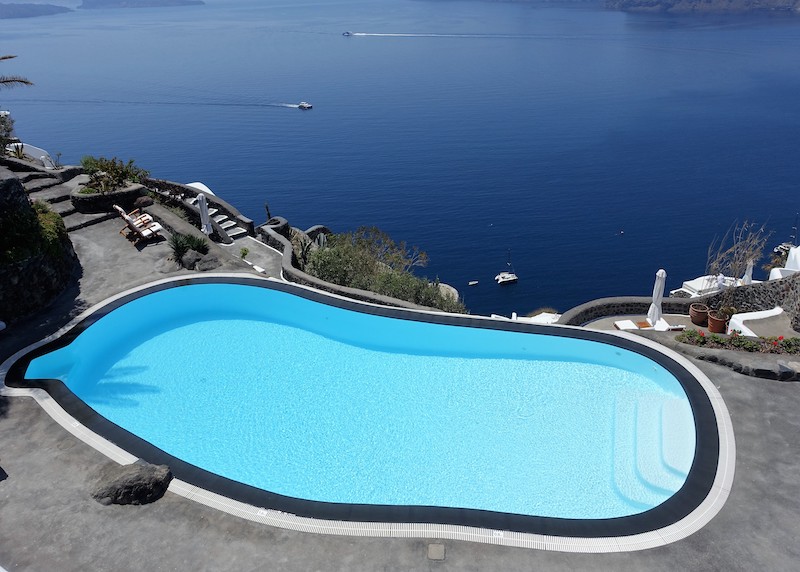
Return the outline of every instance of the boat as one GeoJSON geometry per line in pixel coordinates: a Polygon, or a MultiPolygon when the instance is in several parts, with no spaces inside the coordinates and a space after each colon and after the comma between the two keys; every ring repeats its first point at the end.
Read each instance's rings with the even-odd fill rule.
{"type": "Polygon", "coordinates": [[[496,275],[494,279],[500,285],[510,284],[518,282],[518,277],[515,273],[511,261],[510,249],[508,252],[508,258],[507,262],[508,270],[502,271],[496,275]]]}
{"type": "Polygon", "coordinates": [[[472,280],[468,282],[469,287],[470,286],[474,286],[478,284],[480,282],[477,280],[472,280]]]}
{"type": "Polygon", "coordinates": [[[349,31],[344,31],[342,35],[348,37],[353,35],[353,32],[349,31]]]}
{"type": "Polygon", "coordinates": [[[304,101],[302,101],[298,104],[298,108],[302,110],[307,110],[312,109],[313,106],[309,103],[304,101]]]}
{"type": "Polygon", "coordinates": [[[515,283],[518,281],[518,277],[515,273],[507,271],[503,271],[495,276],[495,281],[500,285],[515,283]]]}

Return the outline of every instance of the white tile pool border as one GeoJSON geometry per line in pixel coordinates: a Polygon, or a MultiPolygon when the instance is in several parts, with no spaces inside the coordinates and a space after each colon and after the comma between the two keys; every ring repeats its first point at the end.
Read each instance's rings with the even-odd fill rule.
{"type": "MultiPolygon", "coordinates": [[[[254,522],[301,532],[348,536],[439,539],[460,540],[515,547],[567,552],[601,553],[635,551],[658,547],[686,538],[707,524],[721,509],[730,494],[735,468],[735,441],[729,413],[719,392],[709,378],[687,358],[653,341],[631,333],[602,331],[641,344],[666,355],[677,362],[696,378],[709,397],[716,419],[719,436],[719,452],[717,470],[710,492],[700,505],[683,519],[656,531],[620,537],[589,538],[554,536],[442,524],[359,522],[315,519],[258,507],[236,501],[174,478],[167,490],[193,501],[254,522]]],[[[184,275],[155,281],[120,293],[88,309],[54,334],[19,351],[0,365],[0,376],[3,380],[0,395],[11,397],[32,397],[58,423],[77,438],[118,463],[130,464],[138,458],[93,432],[73,418],[43,389],[12,388],[5,386],[5,378],[11,365],[25,354],[61,336],[87,316],[123,297],[162,284],[192,279],[184,275]]],[[[244,276],[258,280],[256,275],[205,273],[202,277],[240,278],[244,276]]],[[[558,328],[577,328],[572,326],[551,326],[558,328]]],[[[345,298],[321,292],[334,298],[345,298]]],[[[304,287],[315,292],[321,291],[304,287]]]]}

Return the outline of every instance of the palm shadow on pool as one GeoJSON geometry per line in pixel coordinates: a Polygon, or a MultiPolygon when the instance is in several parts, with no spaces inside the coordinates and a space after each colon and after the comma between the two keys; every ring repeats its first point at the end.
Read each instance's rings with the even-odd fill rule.
{"type": "Polygon", "coordinates": [[[135,397],[139,395],[151,395],[160,393],[159,389],[153,385],[133,381],[123,381],[139,377],[149,369],[143,366],[124,366],[120,367],[112,367],[90,385],[82,388],[80,397],[89,405],[105,405],[120,408],[132,408],[137,407],[141,404],[135,397]],[[116,379],[124,380],[120,381],[112,381],[116,379]]]}

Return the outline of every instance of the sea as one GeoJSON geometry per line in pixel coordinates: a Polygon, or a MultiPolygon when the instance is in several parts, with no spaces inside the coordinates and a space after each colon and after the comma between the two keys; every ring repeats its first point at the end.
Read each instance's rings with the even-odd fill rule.
{"type": "Polygon", "coordinates": [[[157,177],[184,183],[200,181],[258,223],[267,220],[266,208],[302,229],[322,223],[338,233],[373,225],[428,253],[429,265],[415,271],[457,287],[472,314],[522,314],[547,307],[561,312],[598,297],[651,294],[656,270],[666,269],[668,290],[706,272],[708,245],[737,223],[754,222],[771,230],[770,247],[789,239],[800,204],[800,17],[638,15],[606,10],[601,5],[443,0],[208,0],[204,6],[95,10],[0,22],[0,53],[19,56],[0,63],[0,75],[24,75],[36,85],[0,91],[0,109],[11,110],[19,137],[74,165],[86,154],[134,160],[157,177]],[[511,264],[520,281],[500,287],[492,279],[511,264]],[[313,110],[298,110],[299,101],[311,102],[313,110]]]}

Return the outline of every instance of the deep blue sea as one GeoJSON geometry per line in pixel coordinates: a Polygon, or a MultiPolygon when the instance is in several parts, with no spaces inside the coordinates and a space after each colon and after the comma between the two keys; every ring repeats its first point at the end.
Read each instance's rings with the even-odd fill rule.
{"type": "Polygon", "coordinates": [[[259,223],[266,219],[264,204],[299,228],[325,223],[337,232],[373,224],[428,252],[431,264],[421,272],[458,287],[472,313],[524,313],[546,305],[562,311],[599,296],[651,294],[655,271],[666,269],[668,289],[705,272],[708,243],[738,220],[765,223],[774,233],[772,244],[787,240],[800,204],[800,18],[683,18],[618,13],[588,6],[563,8],[504,2],[415,0],[208,0],[204,7],[87,11],[23,20],[3,20],[0,26],[0,52],[19,56],[1,64],[1,73],[26,75],[36,86],[0,92],[0,108],[11,110],[21,139],[61,155],[62,163],[76,163],[86,154],[133,158],[155,176],[181,182],[201,181],[259,223]],[[509,248],[520,283],[500,288],[491,280],[505,265],[509,248]],[[302,100],[315,105],[309,112],[286,106],[302,100]]]}

